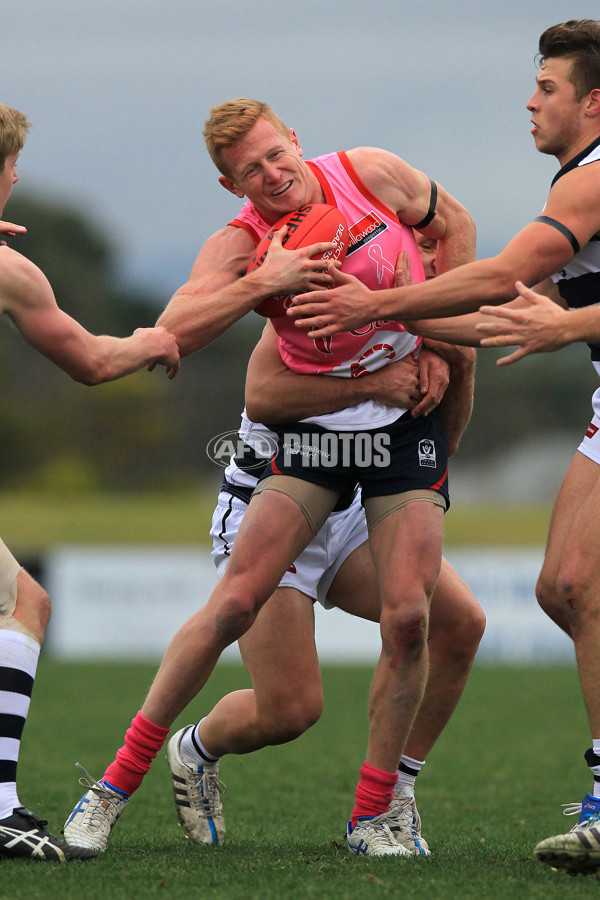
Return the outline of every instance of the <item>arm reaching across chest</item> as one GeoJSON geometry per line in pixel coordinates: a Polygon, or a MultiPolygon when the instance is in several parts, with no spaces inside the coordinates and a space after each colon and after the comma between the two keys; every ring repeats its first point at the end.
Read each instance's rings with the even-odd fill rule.
{"type": "MultiPolygon", "coordinates": [[[[294,373],[285,366],[279,353],[276,335],[271,325],[267,325],[250,359],[246,383],[246,407],[249,418],[256,422],[274,422],[297,421],[310,416],[327,414],[351,406],[368,399],[374,399],[387,405],[410,408],[423,399],[419,386],[419,375],[417,365],[411,360],[400,361],[358,378],[346,378],[324,375],[307,375],[294,373]]],[[[437,384],[431,386],[431,390],[437,392],[437,384]]]]}
{"type": "Polygon", "coordinates": [[[320,248],[331,248],[331,243],[320,243],[289,252],[282,245],[280,233],[275,234],[263,265],[251,273],[245,274],[255,249],[254,242],[247,232],[240,228],[227,226],[207,240],[194,263],[188,282],[176,291],[156,323],[162,325],[176,336],[182,356],[186,356],[208,345],[262,301],[278,293],[317,289],[329,286],[333,281],[321,262],[310,258],[320,248]]]}

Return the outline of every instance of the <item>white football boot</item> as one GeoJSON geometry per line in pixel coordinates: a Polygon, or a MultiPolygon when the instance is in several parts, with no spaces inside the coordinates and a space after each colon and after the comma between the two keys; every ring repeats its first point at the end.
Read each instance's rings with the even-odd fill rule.
{"type": "Polygon", "coordinates": [[[223,845],[226,830],[220,794],[226,792],[226,786],[218,779],[218,763],[191,765],[183,761],[180,752],[180,742],[184,733],[194,726],[189,725],[176,732],[170,740],[167,749],[167,760],[172,775],[174,799],[178,821],[186,837],[198,844],[207,845],[223,845]]]}
{"type": "Polygon", "coordinates": [[[600,799],[595,798],[588,793],[582,803],[564,804],[564,815],[579,815],[578,821],[568,833],[553,836],[542,841],[534,848],[534,855],[538,860],[555,868],[563,868],[573,875],[594,873],[600,869],[600,799]]]}
{"type": "Polygon", "coordinates": [[[389,811],[377,816],[370,817],[359,817],[356,826],[351,831],[351,823],[348,822],[346,839],[350,852],[358,856],[384,856],[391,855],[411,857],[412,852],[396,840],[390,828],[393,820],[389,811]]]}
{"type": "Polygon", "coordinates": [[[63,831],[66,842],[72,846],[88,848],[101,852],[105,851],[113,827],[129,801],[129,797],[101,782],[95,781],[92,777],[78,762],[77,767],[87,776],[79,779],[80,784],[88,789],[75,807],[65,824],[63,831]]]}
{"type": "Polygon", "coordinates": [[[421,834],[421,819],[416,806],[414,790],[409,784],[401,787],[397,786],[394,790],[394,796],[390,806],[390,819],[388,823],[390,830],[398,842],[404,846],[413,855],[429,856],[431,854],[427,843],[421,834]]]}

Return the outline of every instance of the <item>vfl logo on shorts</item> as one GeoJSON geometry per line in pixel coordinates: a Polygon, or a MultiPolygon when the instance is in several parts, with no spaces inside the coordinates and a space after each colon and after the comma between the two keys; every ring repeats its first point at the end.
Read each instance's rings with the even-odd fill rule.
{"type": "Polygon", "coordinates": [[[587,430],[585,434],[585,437],[589,439],[593,438],[598,431],[598,426],[597,426],[592,422],[590,422],[590,423],[587,430]]]}
{"type": "Polygon", "coordinates": [[[420,440],[418,447],[419,465],[422,466],[435,468],[437,464],[436,459],[436,451],[434,442],[428,439],[420,440]]]}

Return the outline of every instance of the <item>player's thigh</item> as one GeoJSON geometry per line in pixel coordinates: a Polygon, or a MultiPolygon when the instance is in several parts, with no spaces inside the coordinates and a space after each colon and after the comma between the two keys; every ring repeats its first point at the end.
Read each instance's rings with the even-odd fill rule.
{"type": "Polygon", "coordinates": [[[581,457],[581,462],[578,461],[577,470],[580,476],[578,483],[581,495],[574,514],[570,519],[570,528],[565,535],[558,570],[559,587],[563,585],[568,595],[570,583],[579,591],[583,588],[586,593],[596,594],[596,587],[600,565],[600,525],[598,514],[600,507],[600,466],[585,457],[581,457]]]}
{"type": "Polygon", "coordinates": [[[431,601],[430,616],[429,638],[434,640],[450,638],[463,631],[477,635],[478,640],[483,633],[485,626],[485,613],[468,586],[443,556],[438,579],[431,601]]]}
{"type": "MultiPolygon", "coordinates": [[[[594,492],[597,492],[600,469],[596,463],[577,451],[564,478],[553,508],[549,530],[545,558],[542,571],[542,580],[547,584],[553,584],[556,579],[563,557],[568,547],[572,548],[574,532],[577,531],[577,540],[582,539],[588,544],[587,537],[582,531],[584,519],[579,513],[585,509],[590,515],[593,511],[588,502],[594,492]]],[[[595,534],[598,527],[597,523],[592,523],[595,534]]]]}
{"type": "Polygon", "coordinates": [[[301,697],[315,703],[322,695],[320,671],[314,633],[314,614],[313,601],[303,593],[293,588],[278,588],[264,605],[251,628],[239,641],[240,652],[257,696],[257,705],[297,702],[301,697]]]}
{"type": "Polygon", "coordinates": [[[373,560],[368,542],[365,542],[353,551],[344,561],[335,576],[327,593],[328,602],[347,613],[376,623],[380,620],[381,606],[379,588],[373,560]]]}
{"type": "Polygon", "coordinates": [[[313,537],[305,517],[295,502],[283,494],[273,491],[266,491],[252,499],[239,526],[226,570],[218,586],[220,592],[229,588],[234,580],[238,582],[241,590],[251,590],[269,597],[276,588],[283,574],[313,537]]]}
{"type": "Polygon", "coordinates": [[[401,601],[403,596],[418,596],[422,590],[430,598],[436,584],[441,566],[443,531],[443,510],[439,505],[425,501],[414,501],[403,506],[377,523],[370,532],[369,541],[382,596],[382,604],[401,601]]]}

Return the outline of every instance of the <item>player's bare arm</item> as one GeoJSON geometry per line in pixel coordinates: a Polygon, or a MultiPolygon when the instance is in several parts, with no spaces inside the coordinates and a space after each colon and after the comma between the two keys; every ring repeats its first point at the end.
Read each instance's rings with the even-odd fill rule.
{"type": "Polygon", "coordinates": [[[0,252],[0,291],[1,311],[10,317],[26,341],[77,381],[87,385],[94,385],[121,377],[148,365],[164,364],[171,379],[179,370],[179,355],[175,338],[163,328],[149,328],[139,329],[127,338],[91,334],[75,320],[58,307],[51,286],[42,271],[23,256],[5,247],[0,252]]]}
{"type": "Polygon", "coordinates": [[[310,337],[326,336],[337,331],[361,326],[377,317],[401,320],[458,315],[474,311],[482,305],[499,305],[515,297],[515,282],[519,280],[528,285],[536,285],[571,260],[575,251],[569,232],[581,247],[600,230],[600,166],[595,164],[566,173],[552,188],[544,212],[545,219],[532,221],[521,230],[497,256],[468,264],[422,284],[371,293],[349,276],[332,272],[333,279],[341,286],[323,295],[298,295],[293,306],[302,317],[298,325],[308,329],[310,337]]]}
{"type": "MultiPolygon", "coordinates": [[[[449,382],[449,367],[438,354],[427,351],[421,352],[417,366],[411,358],[359,379],[343,380],[318,376],[319,381],[311,377],[312,386],[307,383],[305,375],[297,376],[285,367],[278,353],[274,330],[268,326],[251,362],[251,374],[247,383],[246,404],[250,417],[258,421],[288,421],[314,414],[328,413],[368,398],[376,399],[389,405],[412,409],[412,416],[426,415],[441,402],[449,382]],[[313,400],[315,396],[324,404],[317,413],[313,400]],[[407,376],[413,389],[412,395],[408,396],[406,390],[407,376]],[[420,394],[414,389],[417,370],[420,394]]],[[[395,279],[397,284],[411,283],[410,256],[402,252],[397,259],[395,279]]]]}
{"type": "Polygon", "coordinates": [[[242,280],[253,251],[254,245],[249,235],[241,229],[227,227],[217,232],[206,241],[196,259],[187,282],[175,292],[157,322],[176,336],[182,358],[208,345],[255,306],[255,293],[242,280]]]}
{"type": "MultiPolygon", "coordinates": [[[[577,167],[566,173],[554,184],[549,194],[543,215],[568,230],[578,243],[579,247],[583,247],[594,237],[600,233],[600,164],[596,162],[585,166],[577,167]]],[[[535,282],[530,283],[524,279],[520,279],[531,287],[535,282]]],[[[551,270],[556,271],[560,265],[551,270]]]]}
{"type": "Polygon", "coordinates": [[[389,207],[395,211],[402,222],[437,240],[437,260],[438,274],[472,261],[475,256],[475,225],[468,211],[439,184],[434,185],[426,174],[415,168],[393,153],[376,148],[358,148],[349,152],[348,156],[366,186],[389,207]]]}
{"type": "Polygon", "coordinates": [[[437,240],[442,240],[453,232],[463,232],[463,240],[467,249],[464,258],[456,261],[455,266],[473,257],[475,243],[468,244],[473,241],[475,234],[474,223],[466,209],[439,185],[435,185],[434,207],[430,210],[433,186],[429,177],[393,153],[377,148],[358,148],[348,152],[348,156],[365,184],[378,198],[397,213],[402,222],[437,240]],[[426,225],[421,225],[426,219],[430,219],[426,225]]]}
{"type": "Polygon", "coordinates": [[[246,382],[246,408],[249,418],[255,422],[274,421],[294,421],[313,415],[327,414],[368,399],[374,399],[387,405],[412,409],[417,403],[425,413],[439,403],[448,384],[449,366],[434,353],[429,355],[438,362],[429,371],[426,398],[421,393],[419,368],[411,358],[399,361],[374,372],[352,379],[320,375],[301,375],[293,372],[285,366],[278,351],[277,337],[271,325],[267,325],[250,359],[246,382]]]}
{"type": "Polygon", "coordinates": [[[521,271],[532,285],[566,264],[573,257],[573,250],[567,238],[546,224],[532,221],[517,235],[498,256],[468,264],[429,281],[407,287],[371,292],[355,279],[341,272],[331,272],[338,287],[322,295],[318,294],[297,295],[293,307],[301,317],[297,326],[307,328],[310,337],[326,336],[345,329],[360,327],[378,317],[404,321],[424,318],[460,315],[474,311],[484,304],[499,304],[512,300],[516,294],[515,283],[521,271]]]}
{"type": "Polygon", "coordinates": [[[228,226],[210,237],[203,246],[194,264],[188,282],[176,291],[157,322],[177,337],[182,358],[209,344],[250,311],[262,300],[275,294],[290,291],[316,290],[329,286],[333,280],[322,264],[310,259],[313,254],[332,248],[332,244],[318,244],[294,251],[287,251],[281,244],[281,235],[275,235],[263,266],[246,276],[246,272],[255,249],[253,240],[243,229],[228,226]]]}

